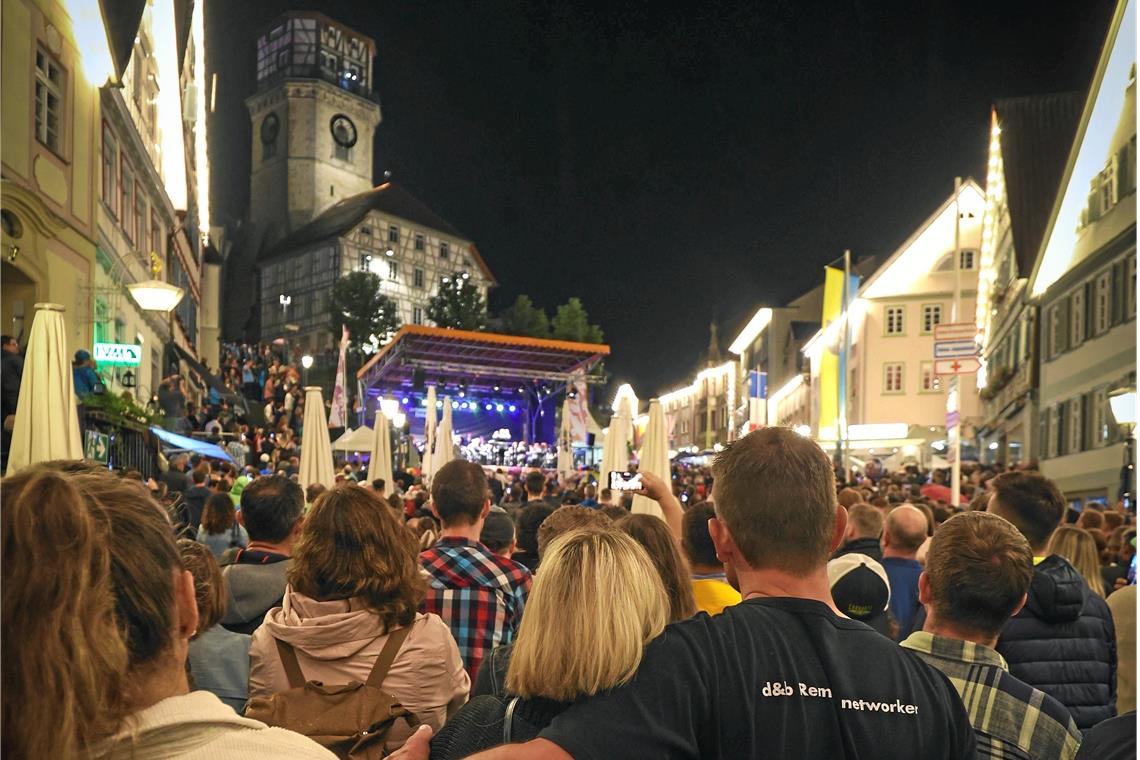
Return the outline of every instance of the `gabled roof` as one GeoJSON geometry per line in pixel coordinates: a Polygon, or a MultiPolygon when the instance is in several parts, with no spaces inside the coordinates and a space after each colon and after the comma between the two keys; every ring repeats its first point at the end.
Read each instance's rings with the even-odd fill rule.
{"type": "MultiPolygon", "coordinates": [[[[339,201],[310,222],[262,252],[259,258],[263,261],[277,258],[316,242],[341,235],[363,220],[370,211],[377,211],[412,222],[454,238],[465,240],[471,240],[441,217],[423,202],[394,182],[386,182],[374,188],[339,201]]],[[[470,245],[470,252],[486,276],[494,283],[493,277],[474,245],[470,245]]]]}
{"type": "Polygon", "coordinates": [[[995,100],[994,109],[1001,132],[999,136],[1005,184],[1018,276],[1027,277],[1033,268],[1077,126],[1084,101],[1084,92],[1071,92],[995,100]]]}

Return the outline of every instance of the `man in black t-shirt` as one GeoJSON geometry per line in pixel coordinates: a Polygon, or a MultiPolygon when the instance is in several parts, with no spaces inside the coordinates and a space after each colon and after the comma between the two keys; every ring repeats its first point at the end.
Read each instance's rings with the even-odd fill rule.
{"type": "MultiPolygon", "coordinates": [[[[492,749],[478,758],[847,758],[924,758],[973,758],[976,740],[959,697],[948,679],[864,624],[839,616],[830,595],[826,564],[845,532],[847,514],[837,506],[830,460],[814,442],[783,428],[763,428],[728,446],[714,466],[716,516],[708,522],[710,534],[730,582],[740,590],[744,600],[714,618],[703,613],[672,625],[648,645],[635,677],[622,686],[575,703],[558,717],[532,742],[492,749]]],[[[397,757],[424,758],[425,731],[421,730],[397,757]]]]}

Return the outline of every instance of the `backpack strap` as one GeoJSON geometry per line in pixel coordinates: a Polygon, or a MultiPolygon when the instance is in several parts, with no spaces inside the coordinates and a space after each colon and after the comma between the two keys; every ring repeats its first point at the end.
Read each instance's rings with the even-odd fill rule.
{"type": "Polygon", "coordinates": [[[406,639],[410,631],[411,625],[405,627],[390,633],[384,646],[380,653],[366,682],[369,686],[379,689],[387,675],[390,668],[400,648],[406,639]]]}
{"type": "Polygon", "coordinates": [[[293,647],[289,644],[279,639],[274,638],[287,680],[291,688],[299,688],[304,686],[306,682],[299,665],[299,663],[293,647]]]}
{"type": "Polygon", "coordinates": [[[516,696],[511,699],[507,705],[504,717],[503,740],[503,744],[510,744],[512,739],[512,731],[513,717],[515,709],[520,697],[516,696]]]}

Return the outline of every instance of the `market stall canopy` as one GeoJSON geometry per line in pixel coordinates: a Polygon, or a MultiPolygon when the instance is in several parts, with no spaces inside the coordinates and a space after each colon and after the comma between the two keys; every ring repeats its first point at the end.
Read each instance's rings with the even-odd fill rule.
{"type": "Polygon", "coordinates": [[[390,389],[422,389],[424,384],[437,384],[444,378],[463,378],[469,391],[496,392],[501,386],[537,381],[563,384],[584,375],[587,382],[596,382],[588,372],[610,353],[609,345],[544,339],[416,325],[406,325],[357,372],[357,377],[374,397],[390,389]]]}
{"type": "Polygon", "coordinates": [[[371,428],[362,425],[354,430],[350,429],[336,440],[332,445],[332,451],[351,452],[365,452],[371,450],[373,434],[371,428]]]}
{"type": "Polygon", "coordinates": [[[150,432],[160,439],[164,453],[196,453],[206,457],[227,461],[236,464],[230,455],[221,447],[215,444],[190,437],[177,434],[156,426],[151,426],[150,432]]]}

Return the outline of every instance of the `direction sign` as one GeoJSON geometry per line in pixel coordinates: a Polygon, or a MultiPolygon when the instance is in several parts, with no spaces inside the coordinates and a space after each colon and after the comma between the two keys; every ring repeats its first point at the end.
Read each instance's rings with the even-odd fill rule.
{"type": "Polygon", "coordinates": [[[136,366],[141,365],[142,355],[142,347],[136,344],[121,344],[96,342],[93,346],[93,357],[97,363],[118,364],[136,366]]]}
{"type": "Polygon", "coordinates": [[[966,357],[964,358],[958,358],[936,359],[934,362],[934,373],[938,375],[958,375],[971,374],[976,372],[980,369],[981,365],[980,361],[974,357],[966,357]]]}
{"type": "Polygon", "coordinates": [[[980,353],[978,345],[972,338],[968,340],[942,340],[934,342],[934,359],[962,358],[976,356],[980,353]]]}
{"type": "Polygon", "coordinates": [[[978,333],[977,325],[973,323],[947,323],[934,326],[934,337],[936,341],[953,340],[974,340],[978,333]]]}

